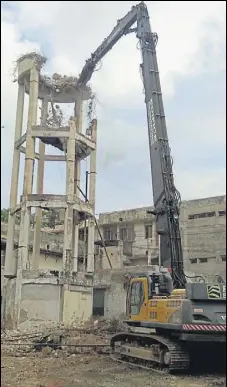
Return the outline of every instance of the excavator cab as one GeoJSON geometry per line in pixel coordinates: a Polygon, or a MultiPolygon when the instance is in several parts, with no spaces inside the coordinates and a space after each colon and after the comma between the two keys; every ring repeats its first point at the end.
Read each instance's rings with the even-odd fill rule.
{"type": "Polygon", "coordinates": [[[165,299],[169,297],[172,292],[173,288],[173,282],[168,270],[162,268],[154,267],[154,271],[138,274],[136,276],[132,276],[130,279],[127,292],[127,296],[126,311],[128,318],[135,321],[147,321],[150,317],[148,312],[149,302],[150,300],[156,297],[160,297],[165,299]]]}

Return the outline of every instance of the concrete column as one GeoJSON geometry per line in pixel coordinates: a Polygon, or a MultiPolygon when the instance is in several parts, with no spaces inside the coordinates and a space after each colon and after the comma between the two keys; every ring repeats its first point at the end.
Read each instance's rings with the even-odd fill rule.
{"type": "Polygon", "coordinates": [[[23,192],[23,200],[21,212],[20,234],[19,239],[19,243],[18,264],[25,269],[30,269],[29,254],[29,246],[30,226],[31,208],[26,207],[27,195],[32,194],[33,182],[34,167],[35,155],[35,138],[31,137],[32,126],[36,125],[37,117],[38,99],[39,77],[39,73],[37,69],[33,67],[30,72],[30,81],[29,100],[29,104],[27,126],[26,146],[25,161],[24,177],[23,192]]]}
{"type": "Polygon", "coordinates": [[[24,182],[23,189],[23,196],[27,196],[28,194],[32,194],[33,177],[34,165],[35,143],[35,138],[31,137],[32,125],[36,125],[37,117],[38,100],[39,76],[38,70],[33,66],[30,73],[30,82],[29,101],[29,105],[27,125],[26,147],[25,160],[24,182]]]}
{"type": "Polygon", "coordinates": [[[79,244],[79,220],[78,215],[76,211],[74,211],[73,236],[73,271],[76,272],[78,271],[78,262],[79,244]]]}
{"type": "MultiPolygon", "coordinates": [[[[39,265],[39,261],[41,241],[41,226],[42,208],[36,208],[35,221],[34,233],[33,254],[31,265],[32,269],[34,270],[38,269],[39,265]]],[[[39,139],[39,156],[37,172],[37,194],[43,194],[44,174],[44,168],[45,160],[44,162],[45,154],[45,144],[39,139]]],[[[48,112],[48,95],[42,100],[41,121],[41,125],[45,126],[48,112]]]]}
{"type": "MultiPolygon", "coordinates": [[[[76,104],[75,108],[76,126],[76,132],[80,133],[82,132],[83,116],[83,102],[79,94],[76,104]]],[[[75,155],[75,161],[74,180],[74,192],[77,196],[78,197],[80,196],[80,192],[78,188],[79,187],[80,189],[80,177],[81,173],[80,162],[80,158],[77,157],[77,155],[75,155]]]]}
{"type": "MultiPolygon", "coordinates": [[[[10,215],[9,213],[7,236],[7,241],[5,263],[5,267],[4,276],[9,277],[16,276],[16,261],[14,253],[14,239],[15,219],[15,215],[10,215]]],[[[19,178],[20,156],[20,150],[14,147],[12,170],[11,182],[10,203],[10,208],[15,207],[17,203],[18,185],[19,178]]],[[[22,135],[23,118],[24,104],[24,85],[19,85],[18,89],[17,110],[16,115],[15,132],[14,143],[19,140],[22,135]]]]}
{"type": "MultiPolygon", "coordinates": [[[[73,229],[73,271],[77,272],[78,270],[78,257],[79,245],[78,247],[79,239],[79,223],[77,214],[74,214],[73,229]]],[[[76,128],[76,132],[80,133],[82,132],[83,114],[83,102],[79,95],[75,106],[76,128]]],[[[80,164],[80,160],[75,153],[75,157],[74,180],[74,193],[79,199],[80,195],[80,190],[79,192],[80,184],[81,168],[80,164]]]]}
{"type": "Polygon", "coordinates": [[[190,267],[189,255],[188,248],[188,238],[187,219],[187,211],[185,207],[186,206],[182,206],[180,210],[180,214],[181,234],[182,248],[183,252],[183,256],[184,264],[186,268],[190,267]]]}
{"type": "Polygon", "coordinates": [[[157,248],[157,244],[156,231],[156,223],[154,217],[152,220],[152,246],[153,248],[157,248]]]}
{"type": "Polygon", "coordinates": [[[30,228],[30,224],[31,208],[27,208],[25,203],[24,205],[23,203],[21,210],[21,215],[20,232],[19,236],[18,257],[17,273],[21,270],[29,270],[30,268],[29,255],[29,244],[30,228]]]}
{"type": "Polygon", "coordinates": [[[66,171],[67,173],[66,185],[67,207],[65,212],[64,233],[63,258],[63,268],[64,272],[72,270],[72,253],[73,245],[72,247],[73,237],[73,215],[74,193],[74,182],[75,160],[75,143],[76,125],[75,120],[70,120],[69,123],[70,130],[69,137],[67,143],[66,171]]]}
{"type": "MultiPolygon", "coordinates": [[[[90,218],[88,222],[88,248],[87,267],[87,271],[90,272],[94,272],[94,242],[95,228],[95,224],[94,219],[90,218]]],[[[96,178],[96,149],[91,153],[90,160],[90,174],[89,195],[89,202],[92,206],[94,215],[95,215],[95,200],[96,178]]],[[[92,141],[96,143],[97,145],[97,121],[96,119],[92,121],[92,133],[91,137],[92,141]]]]}

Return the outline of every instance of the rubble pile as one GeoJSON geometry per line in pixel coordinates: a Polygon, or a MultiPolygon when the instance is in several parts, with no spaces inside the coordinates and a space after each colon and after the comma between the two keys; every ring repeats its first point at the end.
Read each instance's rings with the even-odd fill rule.
{"type": "Polygon", "coordinates": [[[101,318],[94,320],[95,319],[90,319],[89,321],[84,324],[84,328],[88,331],[95,333],[96,332],[103,332],[107,334],[113,334],[115,333],[124,331],[124,332],[129,330],[128,326],[121,320],[116,318],[108,319],[101,317],[101,318]]]}
{"type": "Polygon", "coordinates": [[[1,332],[1,346],[2,352],[17,356],[27,353],[41,353],[45,355],[53,354],[54,356],[58,356],[60,352],[69,355],[83,352],[84,353],[98,352],[107,353],[109,350],[109,342],[111,335],[117,332],[124,331],[127,329],[122,321],[115,319],[107,319],[101,318],[96,320],[92,319],[82,324],[73,324],[69,326],[65,326],[64,324],[52,324],[52,326],[45,325],[41,327],[33,328],[32,330],[20,331],[9,331],[5,330],[1,332]]]}
{"type": "Polygon", "coordinates": [[[68,89],[75,88],[77,83],[78,78],[74,76],[69,76],[63,75],[63,76],[57,73],[54,73],[51,78],[46,75],[40,75],[40,83],[42,83],[46,86],[53,90],[57,92],[59,92],[63,90],[67,91],[68,89]]]}

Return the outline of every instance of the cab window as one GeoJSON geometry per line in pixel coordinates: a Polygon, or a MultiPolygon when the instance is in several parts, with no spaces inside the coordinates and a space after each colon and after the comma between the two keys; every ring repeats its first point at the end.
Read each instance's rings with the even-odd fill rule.
{"type": "Polygon", "coordinates": [[[144,292],[143,283],[141,282],[137,282],[132,284],[131,291],[130,308],[132,316],[133,315],[138,315],[143,304],[144,300],[144,292]]]}

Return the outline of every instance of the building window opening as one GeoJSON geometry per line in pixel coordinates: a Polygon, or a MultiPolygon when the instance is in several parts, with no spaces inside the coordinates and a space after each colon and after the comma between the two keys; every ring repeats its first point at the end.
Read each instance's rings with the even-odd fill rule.
{"type": "Polygon", "coordinates": [[[127,240],[127,228],[121,228],[119,231],[120,240],[123,241],[127,240]]]}
{"type": "Polygon", "coordinates": [[[111,228],[104,228],[103,233],[104,240],[109,241],[117,241],[117,228],[115,227],[111,228]]]}
{"type": "Polygon", "coordinates": [[[196,264],[197,262],[197,258],[193,258],[191,259],[190,260],[191,265],[192,264],[196,264]]]}
{"type": "Polygon", "coordinates": [[[226,216],[226,210],[220,210],[222,211],[218,211],[220,217],[221,216],[226,216]]]}
{"type": "Polygon", "coordinates": [[[122,241],[133,241],[134,239],[134,228],[130,226],[126,226],[128,227],[121,227],[119,231],[119,239],[122,241]]]}
{"type": "MultiPolygon", "coordinates": [[[[83,229],[79,229],[79,239],[80,241],[84,241],[84,233],[85,235],[84,231],[84,227],[83,229]]],[[[88,238],[88,228],[86,228],[86,238],[88,238]]]]}
{"type": "Polygon", "coordinates": [[[208,258],[199,258],[199,262],[202,263],[207,263],[208,262],[208,258]]]}
{"type": "Polygon", "coordinates": [[[145,239],[151,239],[152,237],[152,225],[146,225],[145,228],[145,239]]]}
{"type": "Polygon", "coordinates": [[[226,255],[221,255],[221,258],[222,262],[226,262],[226,255]]]}
{"type": "Polygon", "coordinates": [[[211,211],[213,212],[207,212],[194,214],[188,215],[188,219],[191,220],[196,219],[200,219],[204,218],[213,217],[216,215],[215,211],[211,211]]]}
{"type": "Polygon", "coordinates": [[[104,316],[104,309],[105,293],[105,289],[94,289],[93,292],[93,307],[92,314],[95,318],[96,317],[100,316],[98,317],[104,316]]]}

